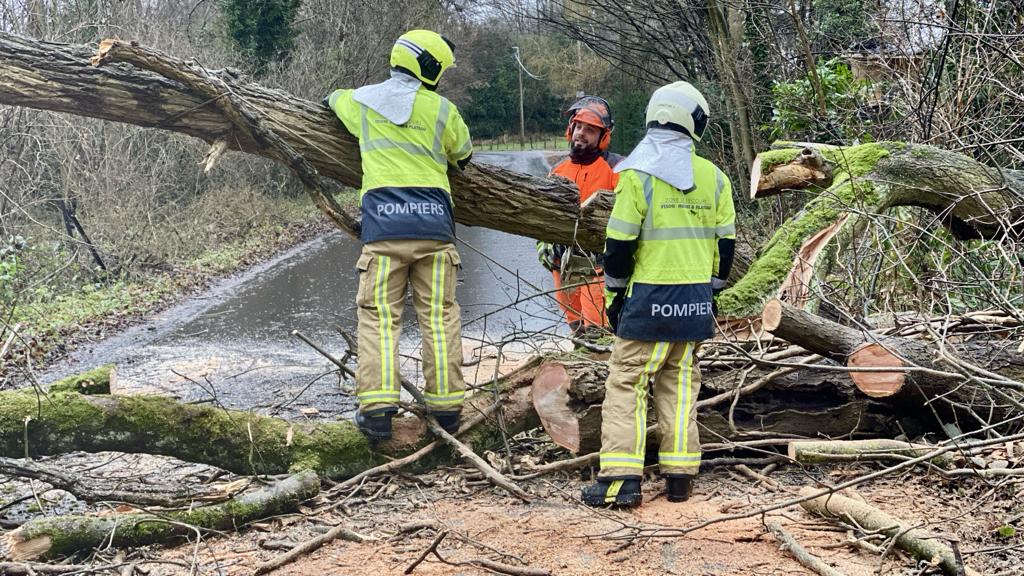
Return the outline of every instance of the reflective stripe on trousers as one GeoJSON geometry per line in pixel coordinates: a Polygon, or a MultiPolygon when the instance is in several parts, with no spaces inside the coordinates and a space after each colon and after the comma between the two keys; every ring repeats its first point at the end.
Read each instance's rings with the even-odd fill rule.
{"type": "Polygon", "coordinates": [[[359,362],[357,369],[357,396],[363,411],[394,407],[400,396],[400,375],[398,347],[407,284],[412,286],[413,301],[422,335],[422,366],[425,383],[424,397],[429,407],[436,412],[459,411],[464,398],[465,388],[461,370],[462,355],[460,313],[455,297],[455,288],[459,256],[452,244],[433,240],[394,240],[365,244],[357,265],[360,277],[357,301],[359,362]]]}
{"type": "Polygon", "coordinates": [[[651,342],[618,338],[614,341],[602,413],[602,445],[600,459],[601,477],[639,476],[642,472],[646,450],[648,385],[653,381],[654,406],[660,434],[659,461],[661,472],[668,474],[697,474],[701,457],[695,407],[700,387],[700,375],[695,356],[697,342],[651,342]]]}

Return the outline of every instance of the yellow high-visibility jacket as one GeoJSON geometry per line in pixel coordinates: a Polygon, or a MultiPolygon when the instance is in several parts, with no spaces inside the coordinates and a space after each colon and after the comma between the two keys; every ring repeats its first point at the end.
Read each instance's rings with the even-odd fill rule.
{"type": "Polygon", "coordinates": [[[723,172],[709,161],[693,154],[694,189],[685,192],[656,177],[640,171],[628,169],[621,172],[614,206],[606,231],[605,282],[608,289],[627,289],[616,333],[619,337],[650,341],[700,341],[713,335],[712,279],[724,280],[729,270],[719,270],[720,241],[725,240],[728,247],[726,267],[731,267],[732,249],[735,237],[735,213],[730,182],[723,172]]]}
{"type": "Polygon", "coordinates": [[[360,196],[362,215],[362,239],[364,243],[395,239],[432,239],[454,242],[454,227],[453,206],[447,173],[448,163],[456,164],[472,156],[472,146],[468,129],[455,105],[439,94],[421,87],[416,94],[410,120],[399,126],[352,98],[354,90],[335,90],[328,98],[328,104],[350,133],[359,139],[363,176],[360,196]]]}

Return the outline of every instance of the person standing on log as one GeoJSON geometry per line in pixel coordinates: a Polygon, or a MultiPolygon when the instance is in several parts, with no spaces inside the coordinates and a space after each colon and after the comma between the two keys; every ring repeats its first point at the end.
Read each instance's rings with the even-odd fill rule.
{"type": "MultiPolygon", "coordinates": [[[[614,190],[619,178],[612,168],[623,158],[608,151],[614,126],[609,104],[604,99],[594,96],[582,96],[567,110],[569,118],[565,136],[570,145],[569,156],[554,167],[548,176],[559,176],[574,182],[579,190],[579,200],[581,205],[599,190],[614,190]]],[[[552,273],[556,290],[555,297],[574,336],[580,335],[589,327],[603,328],[607,326],[604,301],[601,255],[566,246],[541,241],[537,243],[538,257],[542,265],[552,273]],[[583,285],[563,288],[576,282],[583,285]]]]}
{"type": "Polygon", "coordinates": [[[363,176],[360,194],[363,250],[356,265],[360,277],[357,296],[358,340],[357,395],[360,405],[354,422],[370,440],[389,440],[400,394],[398,345],[407,284],[411,284],[415,309],[423,337],[422,354],[426,404],[445,431],[456,432],[466,388],[461,371],[462,355],[460,309],[455,298],[456,274],[461,261],[454,245],[455,226],[450,185],[447,175],[449,163],[462,168],[471,160],[472,148],[469,131],[455,105],[435,92],[443,72],[455,64],[453,44],[435,31],[413,30],[402,35],[393,46],[390,57],[391,79],[352,90],[334,90],[324,102],[359,141],[363,176]]]}
{"type": "Polygon", "coordinates": [[[700,141],[708,124],[709,108],[704,96],[689,83],[680,81],[658,88],[651,97],[646,112],[647,133],[631,154],[615,168],[620,176],[614,207],[606,228],[605,281],[608,316],[615,334],[602,410],[602,443],[598,481],[582,490],[582,501],[591,506],[639,506],[642,500],[641,481],[645,458],[648,385],[653,380],[655,410],[660,431],[659,468],[667,480],[668,501],[681,503],[691,496],[693,477],[698,473],[701,457],[695,406],[700,386],[700,374],[695,352],[700,342],[714,334],[713,295],[724,288],[734,258],[735,216],[731,185],[724,173],[711,162],[695,154],[694,143],[700,141]]]}

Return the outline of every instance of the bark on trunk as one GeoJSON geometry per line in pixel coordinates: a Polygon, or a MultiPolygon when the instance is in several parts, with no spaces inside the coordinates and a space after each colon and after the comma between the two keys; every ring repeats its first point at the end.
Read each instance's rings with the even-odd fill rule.
{"type": "MultiPolygon", "coordinates": [[[[122,63],[95,68],[89,62],[96,53],[95,47],[59,44],[26,39],[8,34],[0,34],[0,104],[16,105],[163,129],[200,138],[212,145],[225,143],[229,148],[282,161],[275,151],[259,145],[246,130],[240,130],[209,98],[179,82],[122,63]]],[[[529,176],[473,162],[464,172],[450,172],[456,221],[570,245],[576,242],[591,250],[601,250],[610,201],[593,204],[587,218],[581,218],[577,189],[560,181],[529,176]]],[[[361,168],[358,145],[333,114],[316,103],[296,98],[290,94],[249,83],[226,70],[215,73],[236,96],[251,105],[284,142],[310,162],[320,174],[356,188],[361,184],[361,168]]]]}
{"type": "MultiPolygon", "coordinates": [[[[187,461],[213,465],[240,474],[278,474],[309,469],[329,477],[344,478],[385,462],[385,457],[410,453],[431,439],[420,419],[409,417],[397,418],[393,440],[372,447],[351,422],[301,424],[241,411],[226,410],[210,406],[182,404],[167,398],[147,396],[124,397],[60,391],[41,397],[32,388],[0,393],[0,456],[14,458],[65,453],[78,450],[90,452],[114,451],[168,455],[187,461]]],[[[508,436],[538,426],[539,422],[529,400],[529,386],[537,363],[531,363],[502,381],[503,416],[508,436]]],[[[477,452],[502,445],[502,432],[494,423],[485,423],[459,438],[477,452]]],[[[464,414],[473,415],[494,403],[491,394],[480,394],[468,400],[464,414]]],[[[449,451],[439,449],[418,464],[426,469],[451,456],[449,451]]]]}
{"type": "Polygon", "coordinates": [[[820,180],[827,188],[808,203],[801,212],[787,221],[761,250],[759,256],[744,276],[718,297],[718,309],[727,315],[744,317],[759,314],[765,303],[772,298],[787,298],[788,302],[800,305],[811,300],[810,284],[829,273],[838,246],[847,246],[868,226],[868,216],[899,206],[920,206],[935,212],[953,234],[962,239],[1010,237],[1020,239],[1024,234],[1024,175],[1020,172],[991,168],[963,155],[924,145],[883,142],[849,147],[836,147],[805,143],[791,144],[759,155],[755,167],[758,185],[752,182],[752,187],[765,186],[764,192],[791,187],[802,188],[820,180]],[[809,148],[824,158],[823,173],[831,168],[831,179],[793,175],[793,163],[809,148]],[[802,257],[795,264],[793,258],[811,239],[827,230],[827,238],[811,247],[814,260],[809,266],[802,257]],[[798,266],[808,267],[797,274],[790,274],[798,266]],[[786,282],[787,278],[798,278],[796,285],[786,282]]]}
{"type": "Polygon", "coordinates": [[[874,398],[890,398],[894,401],[921,407],[927,413],[934,411],[941,420],[952,415],[969,417],[960,427],[1000,423],[1024,405],[1024,359],[1004,342],[989,340],[973,340],[954,345],[948,341],[939,345],[919,340],[873,334],[843,326],[777,300],[766,305],[762,319],[764,329],[788,341],[853,368],[899,368],[901,371],[877,371],[851,372],[850,377],[859,390],[874,398]]]}
{"type": "Polygon", "coordinates": [[[196,534],[196,530],[233,530],[250,522],[296,510],[299,503],[316,495],[320,489],[319,477],[310,470],[290,477],[269,487],[243,494],[225,503],[180,511],[168,510],[155,514],[139,513],[98,516],[55,516],[33,519],[5,536],[12,559],[17,561],[66,556],[106,544],[117,547],[134,547],[166,542],[196,534]]]}
{"type": "MultiPolygon", "coordinates": [[[[977,572],[967,566],[962,572],[952,549],[943,543],[942,539],[919,528],[913,528],[914,524],[889,515],[874,507],[837,494],[823,496],[801,503],[802,507],[811,512],[827,518],[835,518],[847,523],[852,523],[865,532],[877,531],[895,539],[897,546],[911,553],[916,557],[929,562],[937,560],[944,573],[950,575],[966,574],[968,576],[977,576],[977,572]]],[[[816,493],[817,489],[803,488],[799,495],[804,496],[816,493]]]]}

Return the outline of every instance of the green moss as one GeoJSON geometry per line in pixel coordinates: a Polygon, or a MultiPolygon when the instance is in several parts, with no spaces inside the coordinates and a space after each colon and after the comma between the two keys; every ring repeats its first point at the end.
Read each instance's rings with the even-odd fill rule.
{"type": "Polygon", "coordinates": [[[793,264],[793,259],[803,243],[815,234],[835,222],[840,215],[853,207],[874,211],[883,198],[872,180],[865,177],[874,171],[877,163],[902,145],[893,143],[871,143],[852,147],[821,150],[827,159],[837,165],[832,186],[809,202],[801,212],[784,223],[760,251],[760,255],[747,272],[736,284],[719,295],[717,302],[719,313],[729,316],[742,317],[758,314],[766,301],[774,297],[793,264]]]}
{"type": "Polygon", "coordinates": [[[50,385],[49,392],[68,391],[73,391],[85,394],[110,394],[110,374],[114,367],[113,365],[106,365],[83,373],[65,378],[50,385]]]}
{"type": "Polygon", "coordinates": [[[758,156],[761,162],[761,167],[762,173],[767,173],[774,167],[791,162],[800,154],[801,148],[786,148],[782,149],[770,150],[759,153],[758,156]]]}
{"type": "Polygon", "coordinates": [[[828,148],[820,150],[824,157],[836,166],[834,177],[838,178],[843,175],[856,178],[873,172],[878,162],[892,153],[905,148],[904,144],[892,142],[877,142],[848,147],[828,148]]]}

